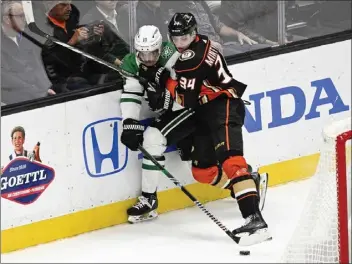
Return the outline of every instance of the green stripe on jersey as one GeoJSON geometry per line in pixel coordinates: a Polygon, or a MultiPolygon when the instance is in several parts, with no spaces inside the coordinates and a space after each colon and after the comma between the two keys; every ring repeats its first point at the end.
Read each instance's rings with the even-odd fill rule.
{"type": "Polygon", "coordinates": [[[153,165],[144,164],[143,162],[142,167],[142,169],[151,170],[160,171],[160,170],[157,166],[153,165]]]}
{"type": "Polygon", "coordinates": [[[136,99],[132,98],[121,98],[120,101],[120,103],[125,103],[130,102],[134,103],[141,104],[141,100],[136,99]]]}

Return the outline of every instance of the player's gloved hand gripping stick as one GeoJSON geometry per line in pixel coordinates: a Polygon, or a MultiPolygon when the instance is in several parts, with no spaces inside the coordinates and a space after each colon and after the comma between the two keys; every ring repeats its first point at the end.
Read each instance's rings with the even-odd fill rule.
{"type": "MultiPolygon", "coordinates": [[[[103,60],[93,55],[87,53],[65,43],[64,43],[45,33],[36,25],[33,13],[32,5],[31,1],[22,1],[24,11],[26,20],[30,31],[56,44],[64,47],[68,49],[92,60],[108,67],[123,74],[121,69],[117,66],[103,60]]],[[[167,177],[188,196],[199,209],[200,209],[215,223],[234,241],[238,244],[240,244],[241,237],[236,236],[225,226],[211,213],[205,208],[203,204],[198,201],[174,176],[170,173],[151,155],[139,144],[138,149],[160,169],[165,175],[167,177]]],[[[146,82],[144,79],[136,75],[130,76],[137,79],[142,82],[146,82]]]]}

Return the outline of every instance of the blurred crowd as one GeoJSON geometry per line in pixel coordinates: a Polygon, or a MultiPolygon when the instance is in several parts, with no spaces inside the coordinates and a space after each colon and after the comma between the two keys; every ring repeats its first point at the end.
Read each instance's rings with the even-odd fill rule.
{"type": "MultiPolygon", "coordinates": [[[[192,12],[197,19],[199,33],[206,35],[219,46],[225,56],[229,56],[301,40],[351,29],[351,1],[285,1],[285,12],[279,16],[278,1],[249,1],[136,1],[132,4],[128,1],[85,1],[65,0],[63,1],[32,1],[35,20],[41,30],[61,41],[118,66],[125,55],[134,50],[132,40],[137,29],[143,25],[154,25],[160,28],[165,42],[168,38],[167,27],[169,20],[175,12],[192,12]],[[285,23],[284,38],[279,39],[280,29],[279,23],[285,23]],[[277,17],[283,17],[282,21],[277,17]]],[[[1,105],[12,104],[48,96],[52,96],[77,90],[112,85],[122,79],[118,72],[38,36],[28,30],[25,15],[21,1],[2,1],[1,53],[1,105]]]]}

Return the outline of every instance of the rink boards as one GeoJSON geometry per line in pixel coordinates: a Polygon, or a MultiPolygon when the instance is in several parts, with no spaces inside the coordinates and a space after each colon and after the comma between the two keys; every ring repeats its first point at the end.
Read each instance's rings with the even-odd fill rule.
{"type": "MultiPolygon", "coordinates": [[[[4,169],[1,179],[1,240],[1,252],[7,252],[126,222],[126,209],[134,203],[141,189],[141,153],[129,151],[119,140],[121,129],[121,117],[118,101],[122,91],[117,91],[1,117],[1,165],[4,169]],[[26,132],[24,147],[30,152],[39,141],[41,162],[32,162],[19,158],[10,161],[9,155],[14,152],[10,134],[15,126],[22,126],[26,132]]],[[[233,77],[249,85],[242,99],[250,101],[252,105],[247,105],[246,121],[244,131],[245,158],[253,167],[270,174],[269,186],[273,186],[309,177],[314,174],[319,158],[319,153],[322,142],[321,134],[322,128],[328,122],[350,116],[351,98],[351,40],[331,44],[230,66],[233,77]]],[[[167,154],[166,168],[186,186],[202,202],[220,199],[229,196],[229,192],[197,183],[192,178],[189,164],[181,161],[172,147],[167,154]]],[[[164,176],[159,185],[160,213],[192,206],[192,202],[164,176]]],[[[147,123],[152,115],[143,104],[142,118],[147,123]]]]}

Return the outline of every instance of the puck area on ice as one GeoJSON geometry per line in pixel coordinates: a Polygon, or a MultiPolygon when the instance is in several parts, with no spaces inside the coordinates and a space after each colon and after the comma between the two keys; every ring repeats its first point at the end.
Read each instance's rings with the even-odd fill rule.
{"type": "Polygon", "coordinates": [[[248,250],[242,250],[238,252],[240,253],[238,254],[243,255],[250,255],[250,251],[248,250]]]}

